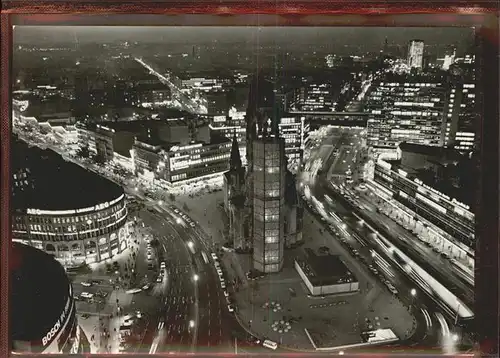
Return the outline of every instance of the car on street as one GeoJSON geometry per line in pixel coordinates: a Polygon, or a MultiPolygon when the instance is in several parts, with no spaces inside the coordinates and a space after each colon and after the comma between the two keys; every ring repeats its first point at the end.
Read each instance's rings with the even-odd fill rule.
{"type": "Polygon", "coordinates": [[[234,311],[234,307],[230,304],[227,306],[230,313],[233,313],[234,311]]]}
{"type": "Polygon", "coordinates": [[[94,295],[94,294],[87,292],[82,292],[80,295],[80,299],[90,301],[93,299],[94,295]]]}
{"type": "Polygon", "coordinates": [[[81,285],[85,287],[90,287],[92,286],[92,282],[87,281],[83,281],[82,280],[81,285]]]}

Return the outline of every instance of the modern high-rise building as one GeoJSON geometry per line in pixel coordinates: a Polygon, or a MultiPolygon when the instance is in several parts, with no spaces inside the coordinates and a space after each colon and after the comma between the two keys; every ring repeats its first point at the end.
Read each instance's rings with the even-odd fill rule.
{"type": "Polygon", "coordinates": [[[444,144],[461,152],[466,153],[473,151],[476,143],[476,131],[479,120],[475,102],[475,83],[474,68],[473,64],[467,64],[455,64],[450,69],[451,74],[449,99],[444,124],[445,128],[443,128],[444,144]]]}
{"type": "Polygon", "coordinates": [[[443,146],[442,130],[444,118],[444,111],[447,100],[447,90],[446,79],[439,75],[420,75],[416,76],[405,74],[401,75],[389,74],[373,85],[373,90],[369,96],[366,106],[369,112],[369,117],[367,123],[367,144],[375,149],[380,151],[389,150],[395,150],[399,143],[404,142],[434,146],[443,146]]]}
{"type": "Polygon", "coordinates": [[[279,120],[279,136],[285,140],[285,152],[288,162],[288,168],[294,172],[298,169],[302,160],[305,143],[304,135],[305,131],[305,117],[293,116],[295,117],[284,117],[279,120]]]}
{"type": "Polygon", "coordinates": [[[333,100],[333,90],[331,84],[325,81],[325,83],[311,82],[304,82],[301,87],[296,90],[294,102],[291,108],[302,111],[330,111],[334,107],[333,100]]]}
{"type": "Polygon", "coordinates": [[[424,42],[421,40],[411,40],[409,44],[408,53],[408,66],[411,68],[416,68],[420,69],[423,67],[424,47],[424,42]]]}
{"type": "Polygon", "coordinates": [[[280,271],[283,265],[284,237],[285,178],[286,168],[286,160],[284,150],[284,139],[279,137],[277,131],[269,135],[262,135],[253,142],[253,190],[252,194],[253,204],[253,267],[261,272],[275,272],[280,271]]]}

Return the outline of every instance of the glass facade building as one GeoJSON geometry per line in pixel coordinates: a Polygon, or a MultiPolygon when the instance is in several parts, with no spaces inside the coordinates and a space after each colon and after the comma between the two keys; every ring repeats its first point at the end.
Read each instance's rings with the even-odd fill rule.
{"type": "Polygon", "coordinates": [[[399,143],[406,142],[434,146],[443,146],[443,121],[444,109],[447,102],[446,87],[441,79],[429,76],[425,78],[410,76],[398,76],[393,79],[383,80],[375,84],[368,100],[367,106],[369,113],[367,124],[367,145],[378,149],[395,150],[399,143]]]}
{"type": "Polygon", "coordinates": [[[254,269],[267,273],[280,271],[283,265],[284,242],[285,188],[286,160],[284,153],[285,149],[284,139],[273,136],[259,138],[253,141],[253,234],[253,259],[254,269]]]}

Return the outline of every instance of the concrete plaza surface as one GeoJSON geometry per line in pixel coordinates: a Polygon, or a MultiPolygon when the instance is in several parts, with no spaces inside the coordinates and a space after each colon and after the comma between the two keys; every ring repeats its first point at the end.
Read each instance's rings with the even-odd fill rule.
{"type": "MultiPolygon", "coordinates": [[[[313,350],[313,346],[304,330],[307,329],[317,347],[333,347],[361,343],[361,332],[382,328],[391,328],[400,339],[408,338],[415,328],[415,321],[403,304],[369,275],[359,271],[364,269],[359,265],[355,268],[349,260],[342,258],[360,281],[360,292],[319,297],[310,297],[307,289],[293,267],[294,259],[301,249],[286,250],[285,263],[283,271],[254,281],[248,281],[244,275],[251,267],[251,256],[226,252],[222,259],[230,280],[240,280],[241,284],[235,287],[234,296],[239,320],[250,331],[259,337],[273,340],[290,349],[313,350]],[[285,332],[288,323],[289,330],[285,332]]],[[[307,215],[304,229],[306,242],[304,246],[316,250],[321,246],[328,246],[332,254],[342,255],[332,243],[333,239],[327,231],[319,232],[320,226],[307,215]]]]}

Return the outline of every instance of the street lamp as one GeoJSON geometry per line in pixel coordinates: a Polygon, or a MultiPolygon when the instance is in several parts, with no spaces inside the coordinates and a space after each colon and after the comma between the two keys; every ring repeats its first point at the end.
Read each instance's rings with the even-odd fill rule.
{"type": "Polygon", "coordinates": [[[176,221],[176,223],[180,225],[182,222],[183,221],[179,218],[177,218],[176,221]]]}
{"type": "Polygon", "coordinates": [[[163,205],[163,201],[161,200],[159,200],[158,203],[158,205],[161,205],[159,206],[163,205]]]}
{"type": "Polygon", "coordinates": [[[196,283],[199,279],[199,276],[196,274],[193,275],[193,279],[196,283]]]}
{"type": "Polygon", "coordinates": [[[194,247],[194,243],[191,241],[190,240],[187,244],[190,249],[192,249],[194,247]]]}
{"type": "Polygon", "coordinates": [[[411,298],[410,311],[412,310],[412,307],[414,303],[414,299],[416,296],[417,292],[415,288],[412,288],[410,291],[411,298]]]}

